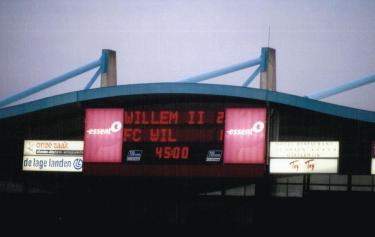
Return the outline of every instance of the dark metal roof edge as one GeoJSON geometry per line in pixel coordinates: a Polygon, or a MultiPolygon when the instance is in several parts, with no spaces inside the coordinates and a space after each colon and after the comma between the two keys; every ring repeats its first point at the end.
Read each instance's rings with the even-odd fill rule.
{"type": "Polygon", "coordinates": [[[309,110],[340,117],[368,122],[375,123],[375,112],[358,109],[332,104],[311,99],[279,92],[244,87],[223,85],[196,83],[148,83],[146,84],[135,84],[101,88],[72,92],[54,96],[22,104],[0,109],[0,119],[7,118],[57,106],[84,101],[120,96],[154,94],[196,94],[234,97],[258,100],[281,104],[309,110]]]}

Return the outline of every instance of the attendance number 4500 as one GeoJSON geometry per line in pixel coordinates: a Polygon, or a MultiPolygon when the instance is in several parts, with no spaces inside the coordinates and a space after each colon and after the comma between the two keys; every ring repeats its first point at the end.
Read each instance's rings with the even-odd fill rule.
{"type": "Polygon", "coordinates": [[[155,154],[158,159],[173,159],[177,160],[181,159],[185,159],[185,160],[189,158],[189,147],[187,146],[157,146],[155,150],[155,154]]]}

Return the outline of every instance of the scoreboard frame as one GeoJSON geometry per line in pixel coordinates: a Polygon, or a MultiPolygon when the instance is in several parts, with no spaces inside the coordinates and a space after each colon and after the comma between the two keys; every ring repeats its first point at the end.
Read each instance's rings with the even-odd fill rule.
{"type": "Polygon", "coordinates": [[[85,135],[84,164],[84,174],[134,176],[168,176],[243,177],[260,177],[264,175],[266,162],[267,136],[267,109],[263,106],[252,106],[248,105],[234,106],[221,104],[215,108],[202,106],[195,108],[181,106],[180,108],[164,104],[161,108],[86,108],[85,135]],[[89,141],[105,137],[109,138],[116,133],[122,135],[121,145],[116,142],[109,142],[104,140],[97,142],[89,141]],[[101,143],[107,143],[110,151],[122,149],[121,155],[108,155],[99,150],[101,143]],[[124,115],[109,121],[108,119],[113,111],[124,115]],[[103,114],[99,116],[90,115],[99,112],[103,114]],[[92,154],[101,154],[93,159],[92,154]],[[153,150],[151,156],[148,150],[153,150]],[[231,149],[231,154],[225,151],[231,149]],[[122,126],[116,125],[117,121],[122,126]],[[226,114],[233,114],[227,117],[226,114]]]}

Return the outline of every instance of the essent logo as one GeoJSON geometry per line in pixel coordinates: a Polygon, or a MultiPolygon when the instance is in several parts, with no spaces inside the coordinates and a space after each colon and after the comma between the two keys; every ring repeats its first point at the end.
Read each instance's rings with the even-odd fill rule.
{"type": "Polygon", "coordinates": [[[120,121],[116,121],[111,124],[110,128],[104,128],[96,129],[98,128],[88,129],[87,132],[88,134],[93,135],[108,135],[113,134],[119,132],[122,128],[122,123],[120,121]]]}
{"type": "Polygon", "coordinates": [[[231,129],[226,131],[227,134],[232,135],[247,136],[252,135],[255,133],[259,133],[263,131],[265,126],[263,122],[261,121],[256,121],[251,128],[247,129],[231,129]]]}

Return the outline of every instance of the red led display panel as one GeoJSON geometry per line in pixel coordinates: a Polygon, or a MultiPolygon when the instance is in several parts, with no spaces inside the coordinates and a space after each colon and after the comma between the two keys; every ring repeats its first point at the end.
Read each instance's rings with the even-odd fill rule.
{"type": "Polygon", "coordinates": [[[195,164],[218,163],[222,162],[223,153],[224,119],[224,111],[204,110],[170,110],[124,110],[124,134],[123,138],[124,144],[123,150],[124,154],[123,162],[127,163],[160,164],[195,164]]]}
{"type": "Polygon", "coordinates": [[[225,117],[224,162],[226,164],[265,164],[266,140],[266,108],[227,108],[225,111],[225,117]]]}

